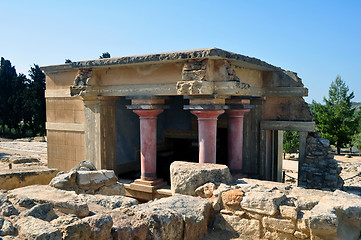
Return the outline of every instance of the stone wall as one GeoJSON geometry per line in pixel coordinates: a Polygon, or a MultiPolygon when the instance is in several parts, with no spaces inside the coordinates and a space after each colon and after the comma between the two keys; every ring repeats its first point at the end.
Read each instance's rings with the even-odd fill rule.
{"type": "MultiPolygon", "coordinates": [[[[193,177],[204,175],[211,177],[217,172],[217,182],[205,179],[203,184],[199,185],[191,195],[196,195],[212,202],[214,213],[213,232],[209,233],[209,239],[218,239],[210,237],[218,232],[223,236],[230,234],[234,237],[239,237],[243,239],[353,239],[359,239],[361,227],[361,197],[337,190],[333,192],[291,186],[287,184],[242,178],[228,184],[220,180],[219,172],[215,171],[215,165],[211,171],[204,170],[203,166],[197,167],[192,163],[187,167],[185,163],[179,164],[175,163],[173,167],[177,169],[177,178],[181,178],[180,173],[188,180],[187,172],[181,170],[192,168],[193,177]]],[[[176,189],[178,193],[182,193],[176,184],[184,182],[179,180],[172,184],[172,191],[176,189]]],[[[196,182],[191,181],[184,183],[194,189],[196,182]]],[[[219,167],[224,172],[224,166],[219,167]]]]}
{"type": "Polygon", "coordinates": [[[334,159],[334,155],[330,151],[331,149],[329,140],[321,138],[323,136],[318,132],[313,133],[309,133],[306,140],[306,155],[304,161],[300,161],[299,172],[299,180],[298,185],[307,188],[319,189],[328,190],[333,190],[342,188],[343,184],[343,179],[338,175],[341,173],[341,169],[338,165],[337,161],[334,159]]]}

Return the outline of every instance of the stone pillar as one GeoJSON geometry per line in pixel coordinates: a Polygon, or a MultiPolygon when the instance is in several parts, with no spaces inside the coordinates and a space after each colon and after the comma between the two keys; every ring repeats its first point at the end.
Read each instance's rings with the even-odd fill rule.
{"type": "Polygon", "coordinates": [[[157,116],[164,111],[160,109],[152,110],[148,110],[141,109],[132,111],[139,116],[140,120],[140,127],[141,149],[141,179],[147,181],[156,180],[156,156],[157,148],[156,150],[157,140],[156,136],[157,132],[157,116]]]}
{"type": "Polygon", "coordinates": [[[230,109],[225,111],[228,116],[228,165],[231,172],[237,174],[241,173],[242,168],[243,150],[243,125],[244,115],[251,110],[249,109],[230,109]]]}
{"type": "Polygon", "coordinates": [[[218,116],[224,113],[224,110],[194,110],[190,112],[198,117],[198,123],[199,157],[199,163],[216,163],[216,142],[217,124],[217,120],[218,116]]]}
{"type": "Polygon", "coordinates": [[[116,163],[116,135],[115,106],[117,97],[84,97],[83,100],[84,104],[85,124],[86,159],[94,163],[95,167],[98,169],[115,169],[116,163]]]}

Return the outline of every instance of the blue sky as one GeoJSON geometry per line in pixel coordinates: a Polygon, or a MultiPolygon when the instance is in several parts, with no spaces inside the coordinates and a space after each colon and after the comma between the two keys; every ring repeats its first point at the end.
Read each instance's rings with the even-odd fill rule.
{"type": "Polygon", "coordinates": [[[0,34],[0,56],[10,60],[18,72],[26,73],[34,63],[41,66],[65,63],[65,58],[75,61],[99,58],[102,52],[108,52],[114,57],[183,50],[216,47],[260,59],[284,69],[296,72],[303,80],[304,85],[309,89],[309,95],[306,99],[307,103],[313,100],[321,102],[323,97],[328,95],[328,88],[338,73],[355,94],[354,101],[361,101],[361,77],[359,73],[361,69],[361,1],[272,1],[268,0],[240,1],[214,1],[210,0],[186,1],[67,1],[10,1],[0,0],[1,29],[0,34]]]}

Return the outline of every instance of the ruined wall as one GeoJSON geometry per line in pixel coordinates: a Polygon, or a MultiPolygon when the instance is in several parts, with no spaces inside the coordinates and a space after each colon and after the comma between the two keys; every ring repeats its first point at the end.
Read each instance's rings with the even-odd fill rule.
{"type": "Polygon", "coordinates": [[[331,190],[340,189],[343,185],[343,180],[339,175],[342,169],[338,166],[337,162],[334,158],[334,155],[330,151],[331,149],[329,140],[321,138],[321,133],[315,132],[316,133],[311,133],[307,136],[306,145],[306,156],[304,161],[299,163],[299,181],[298,185],[308,188],[322,189],[331,190]]]}
{"type": "Polygon", "coordinates": [[[76,71],[72,71],[70,72],[61,72],[47,74],[46,81],[46,124],[48,141],[48,145],[47,149],[48,153],[48,166],[51,168],[56,168],[62,171],[68,170],[77,165],[80,161],[85,160],[84,112],[84,107],[82,99],[79,97],[71,97],[70,94],[69,87],[73,82],[76,75],[76,71]]]}

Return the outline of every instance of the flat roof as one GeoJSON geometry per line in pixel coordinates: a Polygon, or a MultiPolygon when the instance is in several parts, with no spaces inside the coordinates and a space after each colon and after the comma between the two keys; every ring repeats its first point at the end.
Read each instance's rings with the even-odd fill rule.
{"type": "Polygon", "coordinates": [[[203,49],[169,52],[152,54],[133,56],[129,56],[112,58],[108,58],[73,62],[65,64],[45,66],[41,67],[42,70],[46,72],[63,71],[68,71],[73,69],[90,68],[114,67],[118,66],[137,64],[161,64],[171,62],[176,62],[185,61],[188,59],[203,59],[207,58],[212,59],[228,59],[233,65],[245,68],[263,71],[285,71],[280,68],[267,63],[259,59],[227,51],[217,48],[207,48],[203,49]]]}

